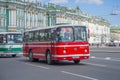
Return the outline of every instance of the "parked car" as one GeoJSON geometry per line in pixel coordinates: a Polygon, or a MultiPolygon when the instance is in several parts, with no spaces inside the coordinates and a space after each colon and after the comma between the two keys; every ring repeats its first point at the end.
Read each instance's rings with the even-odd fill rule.
{"type": "Polygon", "coordinates": [[[116,47],[116,44],[114,43],[109,43],[108,47],[109,46],[112,47],[116,47]]]}

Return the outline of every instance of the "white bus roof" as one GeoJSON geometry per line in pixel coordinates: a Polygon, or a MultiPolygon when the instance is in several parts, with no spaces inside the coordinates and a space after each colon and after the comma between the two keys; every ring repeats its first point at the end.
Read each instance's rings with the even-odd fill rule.
{"type": "Polygon", "coordinates": [[[75,27],[73,26],[78,26],[87,27],[84,25],[74,25],[69,24],[65,25],[57,25],[53,26],[41,27],[33,29],[27,30],[25,32],[29,31],[40,30],[45,29],[49,29],[53,28],[62,27],[63,26],[64,27],[71,26],[75,27]]]}

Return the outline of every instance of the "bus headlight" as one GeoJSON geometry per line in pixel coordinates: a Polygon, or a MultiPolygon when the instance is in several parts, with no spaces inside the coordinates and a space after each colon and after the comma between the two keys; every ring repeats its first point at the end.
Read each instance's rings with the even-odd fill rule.
{"type": "Polygon", "coordinates": [[[63,50],[63,53],[66,54],[66,50],[63,50]]]}
{"type": "Polygon", "coordinates": [[[84,52],[87,52],[87,49],[85,49],[84,52]]]}
{"type": "Polygon", "coordinates": [[[12,48],[12,46],[10,46],[9,45],[8,50],[11,50],[12,48]]]}

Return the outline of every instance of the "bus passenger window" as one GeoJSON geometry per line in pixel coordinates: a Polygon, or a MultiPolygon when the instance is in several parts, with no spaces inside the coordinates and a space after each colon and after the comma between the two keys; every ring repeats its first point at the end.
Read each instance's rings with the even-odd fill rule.
{"type": "Polygon", "coordinates": [[[39,39],[40,41],[44,41],[44,37],[45,37],[44,31],[41,30],[39,33],[39,39]]]}
{"type": "Polygon", "coordinates": [[[26,42],[30,41],[29,40],[29,33],[27,32],[25,33],[24,34],[23,41],[26,42]]]}
{"type": "Polygon", "coordinates": [[[29,41],[33,41],[33,35],[34,37],[33,33],[34,32],[29,32],[29,41]]]}
{"type": "Polygon", "coordinates": [[[4,36],[0,35],[0,43],[3,43],[3,37],[4,36]]]}
{"type": "Polygon", "coordinates": [[[57,34],[57,41],[60,42],[62,41],[62,36],[59,35],[61,34],[57,34]]]}
{"type": "Polygon", "coordinates": [[[35,34],[35,38],[34,39],[35,41],[39,41],[39,31],[37,31],[33,34],[35,34]]]}
{"type": "Polygon", "coordinates": [[[49,29],[45,31],[46,35],[46,41],[50,41],[51,35],[51,31],[49,29]]]}

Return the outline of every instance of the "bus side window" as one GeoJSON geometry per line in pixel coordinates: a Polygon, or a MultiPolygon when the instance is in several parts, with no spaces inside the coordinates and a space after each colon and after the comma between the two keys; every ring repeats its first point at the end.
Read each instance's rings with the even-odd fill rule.
{"type": "Polygon", "coordinates": [[[23,40],[24,42],[28,42],[29,38],[29,36],[28,32],[25,32],[24,35],[23,40]]]}
{"type": "Polygon", "coordinates": [[[50,29],[49,29],[45,31],[46,35],[45,33],[45,41],[50,41],[51,36],[50,29]]]}
{"type": "Polygon", "coordinates": [[[47,41],[47,31],[45,31],[44,34],[44,41],[47,41]]]}
{"type": "Polygon", "coordinates": [[[39,39],[40,41],[44,41],[44,31],[42,30],[40,30],[39,35],[39,39]]]}
{"type": "Polygon", "coordinates": [[[34,41],[39,41],[39,31],[35,31],[34,34],[34,41]]]}
{"type": "Polygon", "coordinates": [[[38,38],[39,36],[39,41],[41,41],[41,31],[39,31],[38,38]]]}
{"type": "Polygon", "coordinates": [[[58,41],[57,34],[58,33],[51,33],[51,40],[54,41],[58,41]]]}
{"type": "Polygon", "coordinates": [[[33,41],[33,35],[34,37],[33,33],[34,32],[29,32],[29,41],[33,41]]]}
{"type": "Polygon", "coordinates": [[[3,37],[4,36],[0,35],[0,43],[3,43],[3,37]]]}
{"type": "Polygon", "coordinates": [[[51,33],[51,41],[54,41],[55,37],[54,39],[54,33],[51,33]]]}

